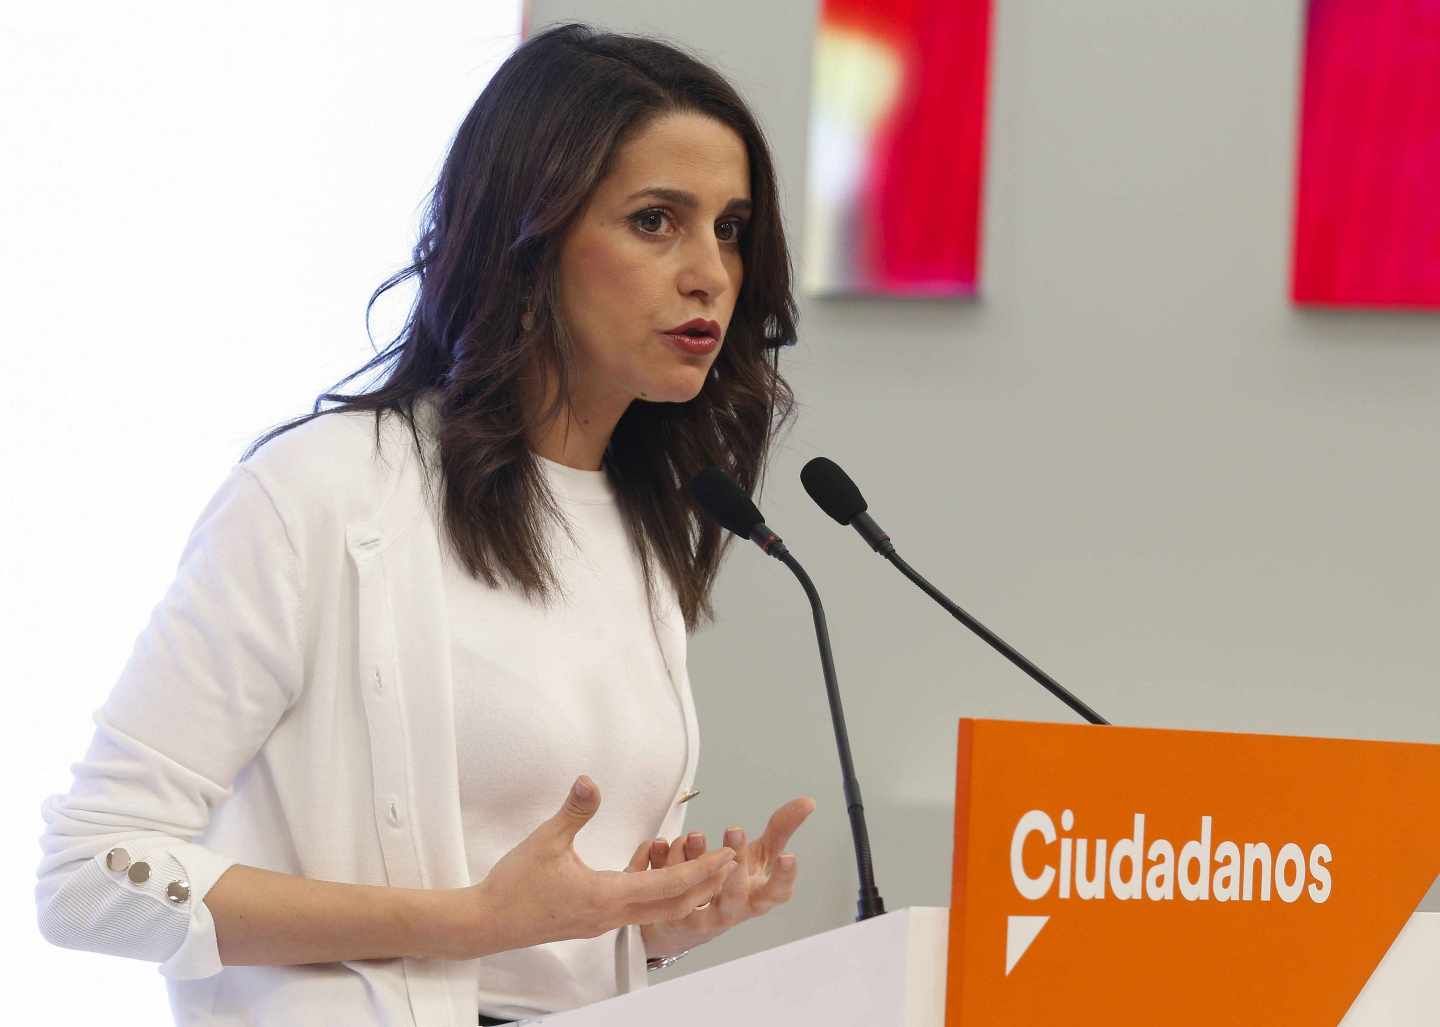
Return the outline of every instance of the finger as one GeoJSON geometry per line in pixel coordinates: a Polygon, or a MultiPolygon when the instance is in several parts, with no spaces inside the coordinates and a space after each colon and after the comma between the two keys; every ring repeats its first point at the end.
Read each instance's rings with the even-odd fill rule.
{"type": "Polygon", "coordinates": [[[688,861],[642,874],[615,875],[619,880],[610,885],[618,891],[619,900],[630,907],[677,898],[718,876],[734,859],[734,850],[723,848],[692,861],[688,861]]]}
{"type": "Polygon", "coordinates": [[[652,845],[650,855],[650,866],[657,869],[667,865],[667,860],[670,848],[670,844],[663,839],[656,839],[652,845]]]}
{"type": "MultiPolygon", "coordinates": [[[[715,874],[677,896],[646,903],[637,910],[638,918],[643,922],[670,922],[683,920],[690,926],[701,929],[714,926],[719,919],[714,901],[729,880],[737,876],[736,864],[732,861],[715,874]]],[[[689,862],[685,866],[694,866],[696,862],[689,862]]]]}
{"type": "Polygon", "coordinates": [[[746,835],[743,829],[739,827],[731,827],[726,830],[722,844],[733,849],[737,852],[737,858],[741,858],[740,854],[744,852],[746,841],[746,835]]]}
{"type": "Polygon", "coordinates": [[[649,863],[651,849],[653,845],[653,840],[646,840],[639,845],[626,866],[625,872],[630,873],[639,872],[645,870],[649,863]]]}
{"type": "Polygon", "coordinates": [[[808,797],[801,797],[788,802],[775,811],[770,818],[759,842],[767,853],[781,853],[787,846],[791,837],[815,809],[815,801],[808,797]]]}
{"type": "Polygon", "coordinates": [[[721,873],[718,886],[708,890],[704,901],[694,907],[693,912],[703,914],[696,922],[703,927],[719,917],[722,897],[731,887],[738,887],[743,894],[744,888],[743,881],[744,875],[737,860],[726,866],[721,873]]]}
{"type": "Polygon", "coordinates": [[[696,908],[706,909],[719,906],[722,895],[734,888],[739,888],[742,893],[745,889],[744,883],[749,875],[743,872],[740,855],[737,853],[735,860],[724,871],[725,876],[720,889],[703,905],[696,908]]]}
{"type": "MultiPolygon", "coordinates": [[[[630,916],[637,922],[645,923],[685,921],[688,927],[707,929],[715,926],[713,901],[732,874],[736,865],[733,859],[716,872],[676,895],[669,895],[641,903],[631,908],[630,916]]],[[[688,869],[697,866],[700,861],[691,861],[682,865],[688,869]]]]}
{"type": "Polygon", "coordinates": [[[751,904],[757,916],[775,906],[789,901],[793,896],[798,876],[798,862],[794,853],[783,853],[777,860],[767,883],[752,898],[751,904]]]}
{"type": "Polygon", "coordinates": [[[676,866],[686,861],[687,857],[687,850],[694,844],[695,840],[703,839],[699,832],[693,832],[687,836],[678,836],[671,842],[666,865],[668,867],[676,866]]]}
{"type": "Polygon", "coordinates": [[[693,831],[686,839],[684,858],[692,861],[705,853],[707,846],[707,842],[703,833],[693,831]]]}
{"type": "Polygon", "coordinates": [[[550,821],[555,831],[564,839],[572,842],[579,830],[585,826],[597,811],[600,803],[599,789],[588,776],[582,774],[574,783],[560,810],[550,821]]]}
{"type": "Polygon", "coordinates": [[[749,915],[751,878],[745,871],[737,855],[736,865],[737,869],[730,874],[711,906],[723,926],[731,926],[739,923],[749,915]]]}

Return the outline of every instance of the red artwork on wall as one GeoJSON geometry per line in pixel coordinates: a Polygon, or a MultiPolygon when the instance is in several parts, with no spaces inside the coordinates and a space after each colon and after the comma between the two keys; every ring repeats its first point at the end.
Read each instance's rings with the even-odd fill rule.
{"type": "Polygon", "coordinates": [[[1309,0],[1294,234],[1292,297],[1299,304],[1347,306],[1440,308],[1440,0],[1309,0]]]}
{"type": "Polygon", "coordinates": [[[977,290],[991,6],[991,0],[822,0],[817,37],[810,131],[808,212],[806,222],[806,284],[814,293],[878,293],[894,295],[973,295],[977,290]]]}

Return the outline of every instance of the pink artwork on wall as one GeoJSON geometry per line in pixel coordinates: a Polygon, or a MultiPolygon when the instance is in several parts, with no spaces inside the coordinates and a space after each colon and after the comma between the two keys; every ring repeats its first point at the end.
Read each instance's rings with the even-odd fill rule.
{"type": "Polygon", "coordinates": [[[1295,213],[1292,294],[1295,303],[1343,306],[1440,308],[1440,0],[1309,0],[1295,213]]]}
{"type": "Polygon", "coordinates": [[[811,118],[805,250],[805,283],[812,293],[875,293],[891,295],[973,295],[978,287],[980,225],[989,52],[991,0],[822,0],[816,43],[811,118]]]}

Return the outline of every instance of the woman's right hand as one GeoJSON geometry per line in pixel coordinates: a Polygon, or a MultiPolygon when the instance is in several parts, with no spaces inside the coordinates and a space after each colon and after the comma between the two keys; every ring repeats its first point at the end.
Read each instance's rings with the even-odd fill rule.
{"type": "Polygon", "coordinates": [[[595,937],[628,924],[642,924],[679,919],[713,899],[734,867],[734,850],[725,847],[692,861],[639,873],[593,870],[580,859],[573,846],[575,836],[596,813],[600,800],[598,787],[584,774],[576,782],[559,812],[541,825],[496,863],[483,882],[454,892],[460,901],[448,904],[453,938],[450,959],[470,959],[554,941],[595,937]]]}

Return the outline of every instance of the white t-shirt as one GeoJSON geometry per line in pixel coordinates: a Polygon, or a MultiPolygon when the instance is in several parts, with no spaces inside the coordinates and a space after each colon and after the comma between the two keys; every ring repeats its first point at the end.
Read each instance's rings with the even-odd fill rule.
{"type": "MultiPolygon", "coordinates": [[[[478,883],[505,853],[560,809],[576,776],[588,773],[602,792],[600,810],[575,838],[577,855],[593,869],[622,870],[640,843],[655,834],[670,809],[687,761],[683,708],[662,656],[650,614],[641,566],[605,472],[579,470],[536,457],[571,531],[552,524],[547,536],[562,593],[547,602],[527,600],[514,586],[492,588],[470,576],[451,552],[444,563],[444,586],[452,630],[454,699],[461,811],[469,870],[478,883]]],[[[563,941],[499,954],[477,962],[480,1010],[495,1017],[520,1017],[578,1007],[620,993],[613,931],[596,939],[563,941]]]]}

